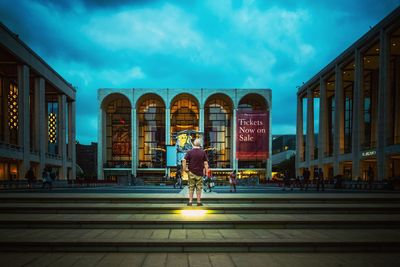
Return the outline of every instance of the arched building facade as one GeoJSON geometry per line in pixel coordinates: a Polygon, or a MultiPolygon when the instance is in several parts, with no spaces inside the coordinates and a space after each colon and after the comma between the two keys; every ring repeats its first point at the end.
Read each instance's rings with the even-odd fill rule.
{"type": "MultiPolygon", "coordinates": [[[[174,172],[174,168],[170,169],[166,167],[166,145],[174,145],[174,133],[184,130],[194,130],[203,132],[204,148],[208,152],[210,165],[214,175],[220,178],[227,178],[232,169],[238,170],[240,177],[258,176],[262,181],[271,178],[271,161],[268,157],[271,153],[271,108],[272,98],[270,89],[149,89],[136,88],[132,89],[99,89],[98,94],[99,111],[98,144],[98,179],[114,179],[131,174],[144,179],[148,177],[161,177],[174,172]],[[259,138],[259,143],[266,144],[264,153],[259,153],[255,156],[250,158],[243,157],[238,153],[237,145],[241,145],[239,139],[239,131],[243,131],[240,140],[252,139],[251,131],[255,132],[254,139],[259,138]],[[237,117],[244,113],[262,115],[266,120],[253,127],[252,117],[247,120],[237,117]],[[256,135],[257,131],[263,135],[256,135]],[[243,125],[237,125],[237,121],[243,125]]],[[[248,147],[253,150],[257,150],[255,139],[248,147]]]]}

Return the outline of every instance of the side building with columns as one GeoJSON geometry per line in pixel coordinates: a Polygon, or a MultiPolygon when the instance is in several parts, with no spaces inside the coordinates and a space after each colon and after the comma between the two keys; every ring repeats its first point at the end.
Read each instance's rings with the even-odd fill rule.
{"type": "Polygon", "coordinates": [[[66,81],[16,35],[0,22],[0,181],[7,180],[23,180],[27,171],[31,166],[39,179],[44,168],[53,171],[59,180],[75,179],[75,100],[76,90],[66,81]]]}
{"type": "Polygon", "coordinates": [[[309,167],[312,177],[314,168],[322,168],[326,177],[332,178],[337,175],[342,175],[348,179],[360,179],[367,180],[371,178],[377,181],[400,176],[400,8],[397,8],[352,45],[309,80],[300,87],[297,93],[297,150],[296,165],[297,175],[302,175],[304,169],[309,167]],[[318,133],[318,140],[314,139],[318,133]]]}
{"type": "Polygon", "coordinates": [[[256,176],[262,181],[271,178],[271,159],[259,158],[240,160],[236,159],[236,124],[238,112],[257,112],[267,114],[268,118],[267,132],[265,140],[269,145],[269,155],[271,155],[271,89],[149,89],[135,88],[131,89],[98,89],[99,112],[98,117],[99,122],[98,133],[98,179],[117,179],[121,176],[132,174],[145,180],[151,177],[162,177],[167,174],[173,176],[174,168],[170,169],[166,167],[166,145],[175,145],[174,134],[183,130],[192,130],[204,132],[204,147],[209,154],[210,165],[214,175],[223,180],[227,178],[232,170],[238,170],[240,178],[256,176]]]}

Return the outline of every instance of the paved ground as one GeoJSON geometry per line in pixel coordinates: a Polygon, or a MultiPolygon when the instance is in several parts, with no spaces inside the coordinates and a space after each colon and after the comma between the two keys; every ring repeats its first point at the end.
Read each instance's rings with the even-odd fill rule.
{"type": "Polygon", "coordinates": [[[55,266],[59,267],[68,266],[76,266],[88,267],[92,266],[101,267],[115,266],[144,267],[178,267],[182,266],[201,267],[263,267],[267,266],[272,267],[292,267],[296,266],[311,267],[331,267],[335,266],[348,267],[370,267],[374,266],[385,267],[394,267],[399,266],[400,258],[400,254],[390,253],[348,253],[344,254],[334,253],[321,253],[315,254],[293,253],[89,253],[0,253],[0,266],[14,267],[15,266],[36,266],[40,267],[49,266],[55,266]]]}
{"type": "Polygon", "coordinates": [[[156,187],[139,187],[85,188],[42,190],[13,190],[0,193],[0,242],[3,252],[0,252],[0,266],[158,266],[246,266],[308,266],[399,266],[400,255],[397,251],[400,245],[400,192],[328,190],[324,192],[308,191],[282,191],[281,188],[264,186],[254,187],[238,187],[238,193],[229,193],[229,187],[219,187],[216,191],[203,194],[205,206],[200,209],[212,212],[203,217],[191,217],[175,212],[189,209],[186,205],[188,191],[186,187],[182,190],[164,186],[156,187]],[[361,229],[367,222],[368,228],[361,229]],[[351,253],[361,250],[365,253],[351,253]]]}

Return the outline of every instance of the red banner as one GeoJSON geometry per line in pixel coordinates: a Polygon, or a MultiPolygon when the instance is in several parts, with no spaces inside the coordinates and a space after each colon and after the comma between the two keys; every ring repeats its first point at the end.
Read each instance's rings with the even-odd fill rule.
{"type": "Polygon", "coordinates": [[[240,160],[265,160],[269,158],[269,112],[239,112],[239,110],[237,114],[236,129],[236,158],[240,160]]]}

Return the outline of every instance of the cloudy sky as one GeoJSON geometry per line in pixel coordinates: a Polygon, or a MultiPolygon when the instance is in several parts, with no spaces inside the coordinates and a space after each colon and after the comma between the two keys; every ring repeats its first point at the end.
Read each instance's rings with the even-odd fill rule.
{"type": "Polygon", "coordinates": [[[14,32],[68,81],[77,87],[77,138],[82,144],[97,140],[97,108],[96,93],[98,88],[125,88],[142,87],[171,88],[271,88],[273,92],[273,134],[295,133],[296,109],[296,86],[306,81],[399,5],[400,0],[283,0],[247,1],[221,0],[195,1],[119,0],[0,0],[0,20],[14,32]]]}

